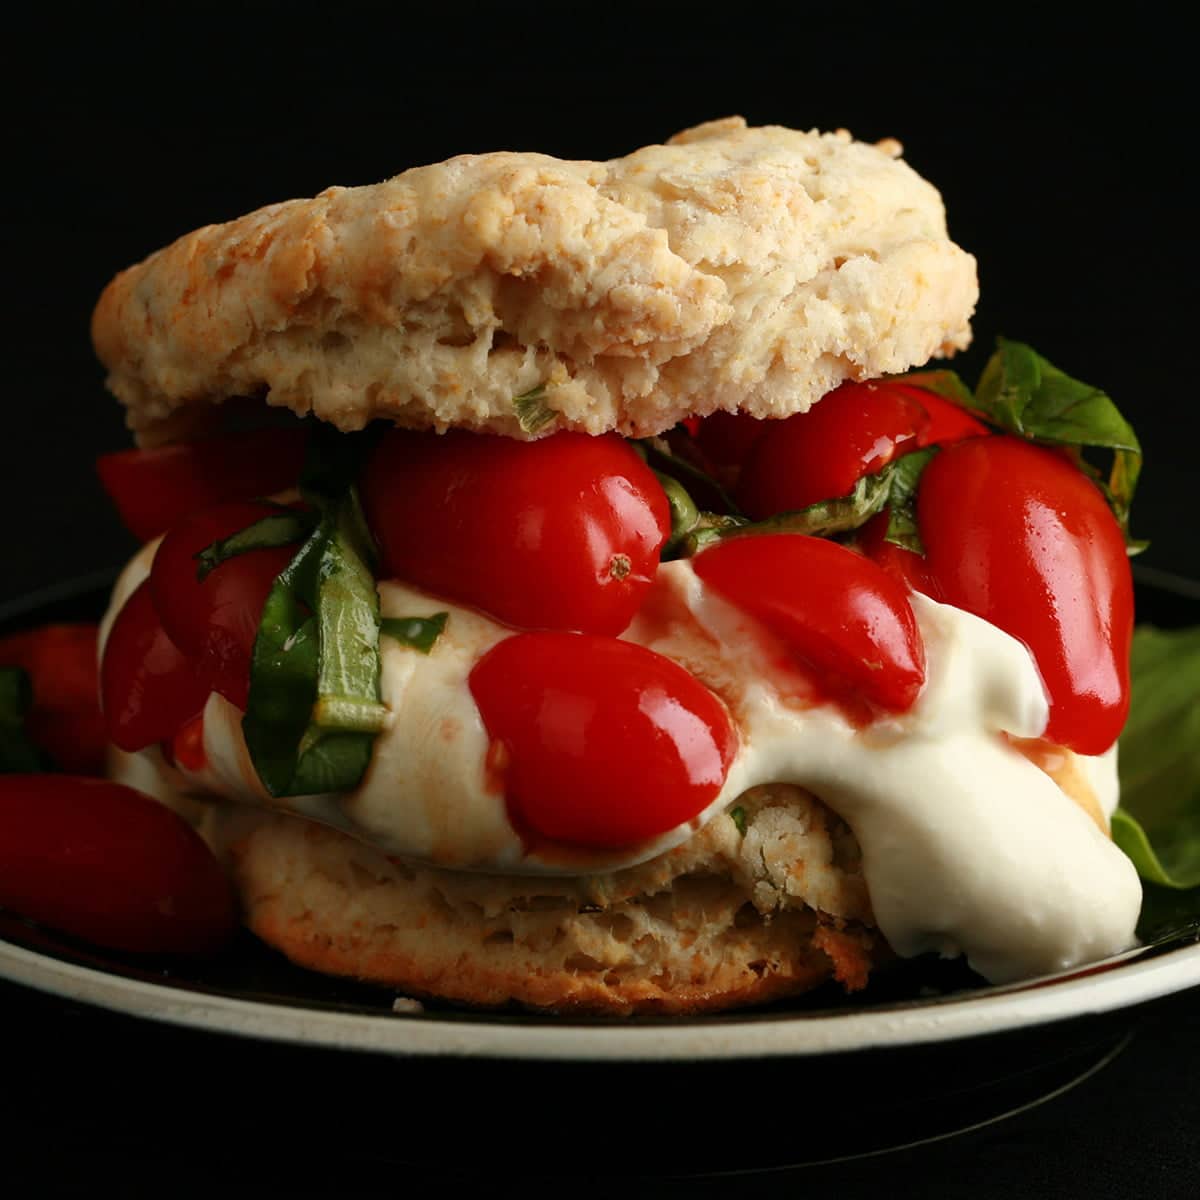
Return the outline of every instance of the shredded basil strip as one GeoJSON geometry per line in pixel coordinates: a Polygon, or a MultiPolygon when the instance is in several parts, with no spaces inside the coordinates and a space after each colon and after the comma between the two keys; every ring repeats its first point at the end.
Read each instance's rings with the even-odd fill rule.
{"type": "Polygon", "coordinates": [[[686,538],[696,527],[700,520],[700,511],[685,487],[673,477],[658,471],[653,471],[663,489],[668,502],[671,522],[671,532],[661,551],[660,557],[664,562],[679,557],[686,538]]]}
{"type": "Polygon", "coordinates": [[[800,510],[778,514],[758,522],[716,517],[712,514],[702,514],[699,527],[683,541],[692,554],[716,541],[735,536],[789,533],[826,537],[859,529],[887,506],[891,512],[886,538],[918,553],[923,553],[913,510],[913,502],[920,475],[936,452],[934,447],[907,455],[887,465],[879,472],[861,477],[849,495],[819,502],[800,510]]]}
{"type": "Polygon", "coordinates": [[[384,635],[424,654],[429,654],[445,627],[448,617],[448,612],[442,611],[427,617],[382,618],[380,632],[384,635]]]}
{"type": "Polygon", "coordinates": [[[30,741],[25,729],[25,719],[32,702],[32,690],[29,678],[25,671],[16,667],[2,667],[0,671],[0,774],[31,773],[46,770],[50,765],[47,756],[30,741]]]}
{"type": "Polygon", "coordinates": [[[525,433],[532,434],[536,433],[554,419],[555,413],[544,401],[547,387],[543,384],[513,398],[513,405],[520,427],[525,433]]]}
{"type": "Polygon", "coordinates": [[[969,410],[976,411],[975,399],[971,390],[956,372],[946,369],[911,372],[894,377],[896,381],[929,391],[969,410]]]}
{"type": "Polygon", "coordinates": [[[1147,545],[1128,538],[1129,513],[1142,463],[1142,450],[1133,429],[1112,400],[1102,390],[1069,377],[1024,343],[998,338],[996,351],[985,366],[970,407],[991,423],[1027,439],[1078,448],[1094,448],[1112,451],[1113,459],[1107,479],[1080,458],[1080,466],[1097,480],[1126,536],[1129,552],[1134,555],[1147,545]]]}
{"type": "Polygon", "coordinates": [[[279,547],[300,542],[311,533],[318,519],[315,513],[292,510],[283,510],[266,516],[244,529],[213,543],[195,555],[198,564],[197,579],[201,582],[218,566],[234,557],[254,550],[279,547]]]}
{"type": "Polygon", "coordinates": [[[747,816],[745,807],[738,805],[729,810],[728,814],[737,829],[739,834],[744,837],[747,829],[747,816]]]}
{"type": "Polygon", "coordinates": [[[379,601],[372,570],[374,550],[352,482],[375,441],[373,429],[350,435],[319,425],[313,431],[301,484],[302,495],[315,511],[316,523],[287,567],[274,581],[263,611],[252,656],[250,690],[243,730],[253,763],[267,790],[276,797],[349,790],[357,785],[369,764],[376,734],[386,725],[387,711],[380,699],[379,601]]]}
{"type": "Polygon", "coordinates": [[[886,467],[884,473],[890,473],[890,486],[887,504],[889,515],[885,539],[913,552],[924,555],[924,547],[920,536],[915,510],[915,498],[920,479],[925,469],[938,451],[938,447],[931,447],[900,457],[886,467]]]}

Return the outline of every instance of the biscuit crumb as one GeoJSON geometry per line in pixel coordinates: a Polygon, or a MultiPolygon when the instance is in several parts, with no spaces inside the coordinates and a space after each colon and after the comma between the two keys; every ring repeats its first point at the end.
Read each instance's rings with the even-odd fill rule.
{"type": "Polygon", "coordinates": [[[425,1006],[420,1001],[410,997],[402,996],[396,996],[391,1005],[393,1013],[404,1015],[419,1015],[425,1013],[425,1006]]]}

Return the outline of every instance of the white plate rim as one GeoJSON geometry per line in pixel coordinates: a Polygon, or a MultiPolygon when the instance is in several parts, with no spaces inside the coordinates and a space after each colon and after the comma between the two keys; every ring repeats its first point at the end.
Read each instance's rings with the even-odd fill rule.
{"type": "Polygon", "coordinates": [[[265,1000],[245,999],[141,980],[57,959],[0,939],[0,975],[12,982],[121,1014],[198,1030],[321,1048],[404,1056],[437,1056],[565,1061],[691,1061],[799,1057],[912,1046],[970,1038],[1136,1006],[1200,984],[1200,944],[1184,946],[1092,973],[1059,977],[924,1003],[822,1014],[791,1013],[704,1018],[652,1024],[525,1022],[399,1013],[371,1015],[265,1000]]]}

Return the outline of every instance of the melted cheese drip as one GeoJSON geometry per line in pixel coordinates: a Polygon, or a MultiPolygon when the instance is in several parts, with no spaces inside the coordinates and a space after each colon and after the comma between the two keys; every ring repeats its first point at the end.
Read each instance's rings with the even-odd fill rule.
{"type": "MultiPolygon", "coordinates": [[[[449,610],[447,627],[428,657],[385,637],[382,641],[382,693],[391,715],[361,786],[347,794],[270,799],[253,772],[241,735],[239,711],[215,693],[204,711],[205,770],[179,773],[185,788],[277,808],[332,825],[394,854],[457,869],[575,874],[634,865],[681,843],[751,786],[789,782],[811,789],[850,825],[862,849],[864,874],[879,927],[899,955],[965,953],[974,968],[996,983],[1061,970],[1121,951],[1133,944],[1142,891],[1133,867],[1085,811],[1006,738],[1038,738],[1047,723],[1047,702],[1036,668],[1022,644],[973,615],[913,593],[912,602],[927,651],[927,681],[912,711],[857,729],[833,706],[819,702],[804,674],[781,667],[779,650],[754,622],[704,588],[686,560],[662,565],[654,592],[625,636],[681,663],[725,699],[739,733],[740,747],[722,791],[699,817],[631,850],[606,853],[540,846],[531,853],[508,821],[503,796],[489,788],[485,767],[488,738],[466,682],[473,665],[511,630],[394,582],[379,585],[383,615],[403,618],[449,610]]],[[[1073,755],[1108,816],[1117,802],[1113,753],[1091,761],[1073,755]]],[[[130,564],[118,583],[109,618],[148,572],[152,545],[130,564]]]]}

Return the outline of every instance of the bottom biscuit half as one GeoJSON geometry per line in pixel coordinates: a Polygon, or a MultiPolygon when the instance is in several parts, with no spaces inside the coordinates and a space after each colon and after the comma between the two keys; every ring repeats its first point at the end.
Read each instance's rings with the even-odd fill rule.
{"type": "Polygon", "coordinates": [[[288,816],[215,808],[205,824],[211,841],[228,858],[251,931],[303,967],[384,985],[407,995],[489,1007],[518,1006],[565,1014],[694,1014],[765,1002],[806,991],[832,978],[851,990],[863,987],[872,964],[890,955],[873,922],[856,843],[849,830],[812,795],[794,787],[758,788],[739,799],[737,817],[719,815],[686,844],[639,866],[604,875],[575,877],[501,876],[451,871],[396,861],[336,831],[288,816]]]}

